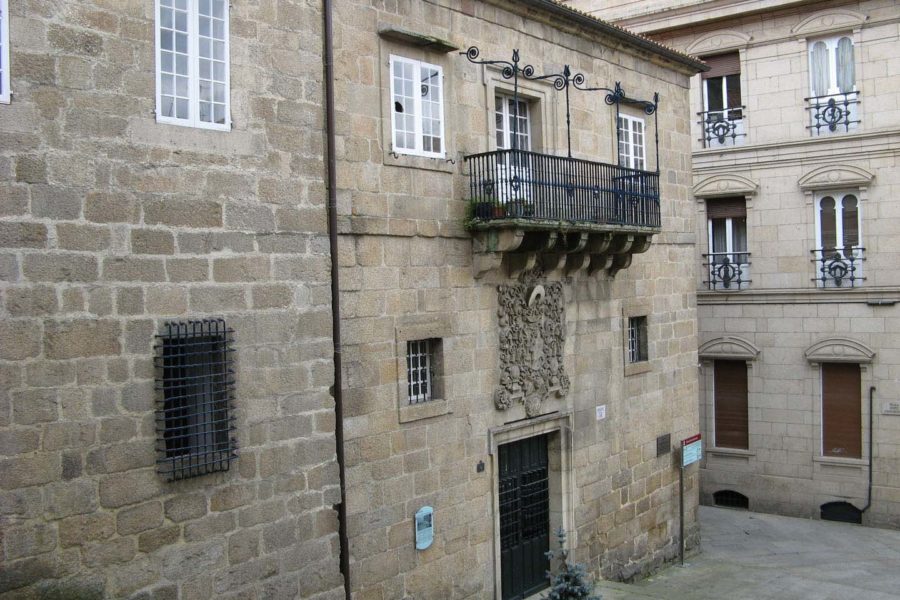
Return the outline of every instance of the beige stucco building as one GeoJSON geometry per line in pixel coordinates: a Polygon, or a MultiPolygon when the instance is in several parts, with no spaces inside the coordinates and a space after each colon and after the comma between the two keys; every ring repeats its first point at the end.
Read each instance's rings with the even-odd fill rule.
{"type": "MultiPolygon", "coordinates": [[[[829,2],[757,2],[631,2],[594,12],[708,61],[713,70],[692,81],[693,194],[697,211],[701,380],[701,417],[708,444],[701,477],[701,501],[801,516],[847,519],[878,526],[900,527],[900,406],[897,393],[900,376],[900,216],[895,199],[900,188],[900,75],[898,23],[900,7],[895,1],[829,2]]],[[[584,10],[597,3],[576,2],[584,10]]]]}
{"type": "MultiPolygon", "coordinates": [[[[547,0],[362,2],[171,0],[0,2],[0,594],[5,598],[78,597],[97,598],[522,598],[544,587],[553,532],[562,527],[575,556],[596,576],[630,580],[675,558],[679,541],[679,470],[672,447],[698,431],[696,207],[690,193],[690,77],[705,67],[697,60],[547,0]]],[[[685,472],[685,538],[689,549],[698,543],[699,476],[695,465],[685,472]]]]}

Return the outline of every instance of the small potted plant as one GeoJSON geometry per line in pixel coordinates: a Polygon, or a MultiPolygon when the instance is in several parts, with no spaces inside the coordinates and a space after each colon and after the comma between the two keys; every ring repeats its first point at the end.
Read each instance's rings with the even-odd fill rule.
{"type": "Polygon", "coordinates": [[[550,590],[543,600],[601,600],[600,596],[593,593],[595,586],[584,565],[580,563],[568,563],[569,551],[565,546],[566,538],[565,532],[561,527],[557,532],[560,549],[556,551],[550,551],[545,554],[550,559],[558,558],[560,562],[558,571],[554,574],[548,571],[547,575],[550,580],[550,590]]]}

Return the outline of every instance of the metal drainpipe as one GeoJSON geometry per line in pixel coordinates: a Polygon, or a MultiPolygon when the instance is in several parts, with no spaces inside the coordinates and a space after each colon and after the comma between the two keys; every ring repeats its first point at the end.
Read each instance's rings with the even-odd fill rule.
{"type": "Polygon", "coordinates": [[[860,510],[860,514],[866,512],[870,507],[872,503],[873,473],[873,458],[874,439],[873,416],[873,409],[874,405],[873,398],[876,390],[875,386],[871,386],[869,390],[869,454],[867,504],[860,510]]]}
{"type": "Polygon", "coordinates": [[[325,103],[327,200],[329,244],[331,259],[331,284],[334,379],[333,394],[335,405],[335,430],[336,452],[339,474],[341,501],[337,506],[338,512],[340,551],[340,570],[342,574],[346,599],[351,600],[346,503],[346,485],[344,451],[342,375],[342,358],[338,245],[336,190],[335,119],[334,92],[333,25],[333,8],[331,0],[323,0],[323,48],[325,103]]]}

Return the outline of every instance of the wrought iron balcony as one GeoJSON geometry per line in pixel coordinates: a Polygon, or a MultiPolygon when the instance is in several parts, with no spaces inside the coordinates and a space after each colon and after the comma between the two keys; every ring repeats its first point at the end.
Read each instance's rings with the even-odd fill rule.
{"type": "Polygon", "coordinates": [[[704,265],[707,272],[707,280],[704,281],[710,290],[737,291],[744,289],[751,283],[749,276],[750,252],[715,252],[702,255],[705,260],[704,265]]]}
{"type": "Polygon", "coordinates": [[[814,256],[813,261],[816,265],[816,275],[814,279],[819,287],[832,288],[851,288],[860,286],[865,279],[863,275],[863,266],[865,247],[848,247],[840,249],[831,248],[825,249],[816,249],[812,251],[814,256]]]}
{"type": "Polygon", "coordinates": [[[744,130],[743,115],[743,107],[722,110],[708,111],[697,113],[701,118],[699,122],[703,133],[704,147],[710,148],[742,145],[746,134],[744,130]]]}
{"type": "Polygon", "coordinates": [[[817,97],[806,98],[811,117],[811,124],[807,127],[814,136],[824,135],[832,133],[848,132],[855,129],[860,122],[858,118],[859,92],[850,92],[817,97]]]}
{"type": "MultiPolygon", "coordinates": [[[[632,253],[646,251],[653,234],[659,231],[661,221],[658,173],[572,158],[555,156],[520,150],[499,150],[464,157],[469,169],[470,228],[476,236],[476,252],[493,256],[489,262],[495,263],[509,253],[516,254],[516,265],[508,266],[511,273],[527,268],[541,255],[544,268],[587,269],[590,273],[602,268],[613,275],[630,264],[632,253]]],[[[497,265],[485,263],[483,271],[497,265]]]]}
{"type": "Polygon", "coordinates": [[[484,223],[496,220],[514,219],[534,222],[541,221],[550,222],[557,227],[561,224],[612,225],[621,227],[658,229],[660,225],[659,178],[657,173],[572,158],[554,156],[519,150],[498,150],[464,157],[470,172],[470,198],[473,205],[473,219],[484,223]]]}

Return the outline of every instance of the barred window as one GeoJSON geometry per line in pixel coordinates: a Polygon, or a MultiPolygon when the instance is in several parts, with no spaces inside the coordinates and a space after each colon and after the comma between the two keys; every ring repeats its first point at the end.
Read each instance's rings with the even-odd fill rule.
{"type": "Polygon", "coordinates": [[[234,387],[233,354],[233,331],[220,319],[166,323],[161,334],[157,336],[157,389],[160,393],[156,416],[158,460],[158,471],[171,480],[184,479],[218,471],[227,471],[236,454],[236,445],[233,435],[233,417],[231,408],[234,387]]]}
{"type": "Polygon", "coordinates": [[[435,383],[434,370],[435,357],[434,353],[437,340],[430,339],[407,341],[407,380],[409,404],[416,404],[431,401],[434,397],[434,387],[435,383]]]}
{"type": "Polygon", "coordinates": [[[0,0],[0,103],[8,103],[11,101],[9,68],[10,62],[9,39],[9,23],[8,0],[0,0]]]}
{"type": "Polygon", "coordinates": [[[229,72],[229,6],[226,0],[157,0],[156,33],[157,62],[156,67],[157,100],[156,113],[158,122],[204,128],[225,130],[230,129],[229,72]]]}
{"type": "Polygon", "coordinates": [[[640,316],[638,317],[630,317],[628,321],[628,357],[629,363],[633,363],[644,362],[648,360],[647,327],[647,316],[640,316]]]}

